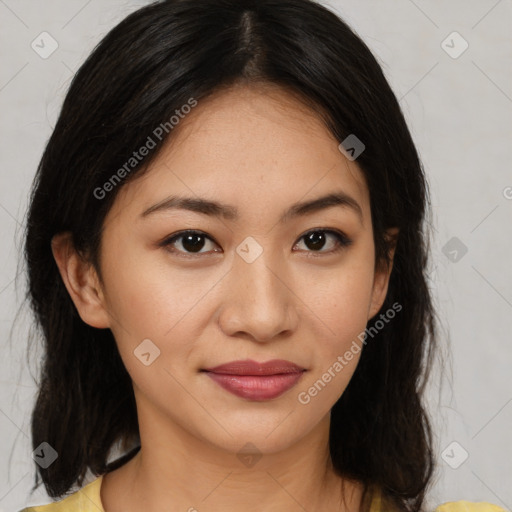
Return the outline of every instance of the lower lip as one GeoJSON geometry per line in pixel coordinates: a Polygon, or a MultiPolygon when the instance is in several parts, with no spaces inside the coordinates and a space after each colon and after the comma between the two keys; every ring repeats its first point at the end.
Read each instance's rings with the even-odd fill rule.
{"type": "Polygon", "coordinates": [[[233,394],[242,398],[259,401],[269,400],[278,397],[297,384],[304,372],[262,376],[222,374],[210,372],[206,372],[208,376],[223,388],[233,394]]]}

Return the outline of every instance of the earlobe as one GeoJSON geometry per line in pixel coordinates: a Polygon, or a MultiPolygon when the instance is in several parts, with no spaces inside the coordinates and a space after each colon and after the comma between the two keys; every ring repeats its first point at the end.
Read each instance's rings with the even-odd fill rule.
{"type": "Polygon", "coordinates": [[[51,244],[52,252],[65,286],[82,320],[90,326],[98,328],[106,328],[110,327],[109,317],[107,313],[103,292],[96,272],[92,264],[86,261],[75,249],[70,231],[54,235],[51,244]]]}
{"type": "Polygon", "coordinates": [[[390,260],[390,263],[388,267],[384,265],[377,265],[377,268],[375,272],[372,293],[372,298],[369,310],[368,319],[369,320],[375,316],[382,306],[385,300],[387,293],[389,284],[389,280],[393,266],[394,256],[399,232],[398,228],[391,228],[386,231],[385,237],[388,242],[388,252],[390,260]]]}

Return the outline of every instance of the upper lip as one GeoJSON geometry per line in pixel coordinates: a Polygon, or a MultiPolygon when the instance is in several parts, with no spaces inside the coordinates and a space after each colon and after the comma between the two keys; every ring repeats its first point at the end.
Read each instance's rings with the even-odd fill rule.
{"type": "Polygon", "coordinates": [[[254,376],[299,373],[305,370],[305,369],[290,361],[275,359],[260,363],[249,359],[230,362],[202,370],[205,371],[222,374],[237,375],[250,375],[254,376]]]}

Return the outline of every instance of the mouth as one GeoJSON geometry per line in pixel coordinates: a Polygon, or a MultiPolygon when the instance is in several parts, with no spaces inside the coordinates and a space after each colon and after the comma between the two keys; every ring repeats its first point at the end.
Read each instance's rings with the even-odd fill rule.
{"type": "Polygon", "coordinates": [[[289,361],[281,360],[273,360],[262,363],[250,360],[235,361],[210,368],[202,369],[204,373],[225,390],[239,397],[255,401],[264,401],[276,398],[280,396],[297,384],[307,370],[289,361]]]}

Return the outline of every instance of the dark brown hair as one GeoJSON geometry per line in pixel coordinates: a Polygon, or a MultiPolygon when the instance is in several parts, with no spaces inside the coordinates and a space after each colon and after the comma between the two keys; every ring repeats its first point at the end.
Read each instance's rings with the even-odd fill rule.
{"type": "MultiPolygon", "coordinates": [[[[424,221],[429,205],[427,184],[417,152],[396,98],[369,48],[340,18],[326,8],[309,0],[169,0],[149,5],[131,14],[106,35],[75,75],[38,168],[32,192],[25,241],[29,286],[28,298],[40,329],[44,349],[38,395],[31,421],[33,448],[46,440],[60,455],[46,470],[38,466],[34,489],[42,479],[50,497],[62,496],[75,484],[81,485],[88,469],[98,476],[119,466],[135,454],[137,448],[115,463],[108,466],[109,452],[118,444],[124,450],[137,445],[139,432],[131,378],[122,364],[111,330],[92,328],[81,320],[60,276],[49,245],[54,234],[70,231],[76,249],[100,269],[98,258],[103,222],[123,184],[142,174],[172,132],[164,133],[156,148],[101,200],[96,193],[156,129],[192,98],[198,101],[233,84],[271,83],[301,97],[319,113],[331,133],[341,142],[352,133],[365,144],[365,151],[356,159],[369,188],[377,265],[388,263],[389,242],[384,235],[386,229],[397,226],[400,231],[387,296],[380,312],[400,303],[402,311],[367,343],[349,385],[331,411],[330,451],[336,472],[363,482],[368,489],[378,486],[399,511],[420,511],[433,471],[431,427],[421,398],[432,362],[436,337],[435,316],[426,277],[429,242],[424,221]]],[[[367,325],[370,329],[379,318],[378,313],[367,325]]]]}

